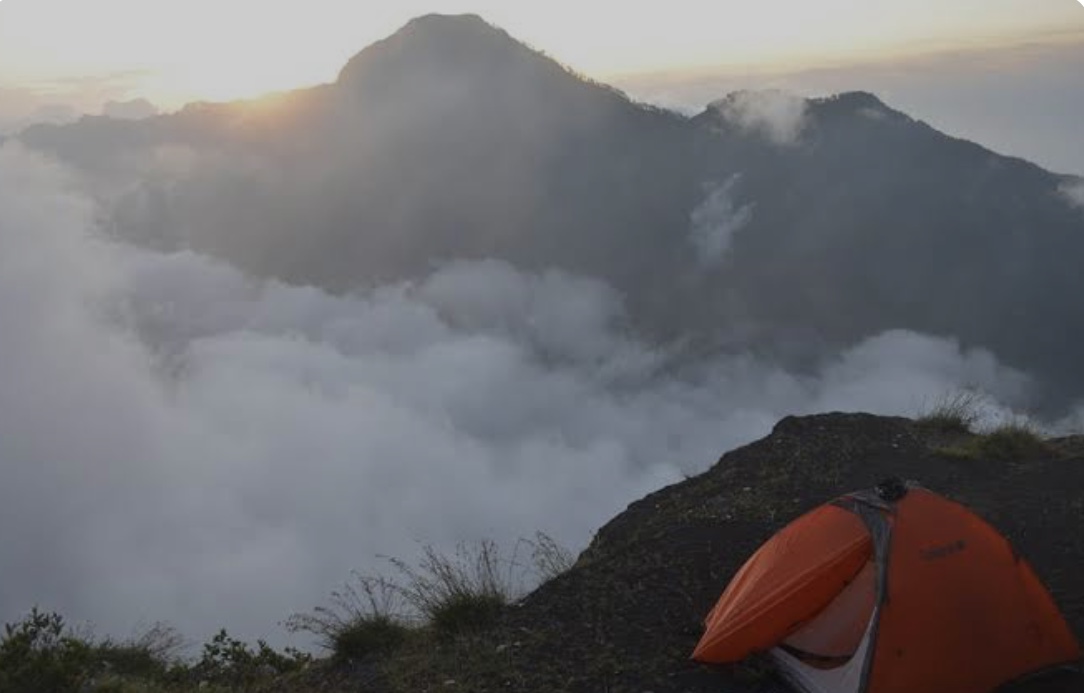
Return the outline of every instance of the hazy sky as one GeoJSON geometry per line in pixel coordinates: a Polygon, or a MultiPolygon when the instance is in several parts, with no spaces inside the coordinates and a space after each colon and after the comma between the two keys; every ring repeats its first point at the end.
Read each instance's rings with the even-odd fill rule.
{"type": "Polygon", "coordinates": [[[925,121],[945,133],[974,141],[1000,153],[1022,157],[1055,172],[1084,175],[1084,39],[1062,41],[1022,42],[1015,45],[978,48],[965,51],[947,49],[916,56],[899,57],[808,69],[765,68],[756,70],[722,67],[695,71],[679,71],[614,77],[612,83],[639,99],[690,113],[700,112],[708,102],[739,89],[778,89],[805,96],[824,96],[858,89],[873,92],[890,106],[925,121]]]}
{"type": "Polygon", "coordinates": [[[827,62],[944,48],[957,48],[1084,30],[1084,11],[1075,0],[917,0],[907,2],[856,0],[787,0],[771,3],[683,0],[638,5],[614,0],[530,2],[523,0],[401,0],[387,1],[309,0],[293,3],[249,0],[4,0],[0,5],[0,88],[63,91],[117,97],[147,96],[168,106],[190,98],[222,99],[331,80],[348,57],[366,45],[390,33],[413,16],[430,12],[476,12],[532,45],[593,76],[605,78],[620,73],[727,64],[757,65],[767,63],[809,66],[827,62]]]}

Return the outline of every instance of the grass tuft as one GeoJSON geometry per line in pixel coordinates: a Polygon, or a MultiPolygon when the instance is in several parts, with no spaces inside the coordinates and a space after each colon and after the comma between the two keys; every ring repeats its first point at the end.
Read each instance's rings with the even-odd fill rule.
{"type": "Polygon", "coordinates": [[[505,561],[502,557],[498,545],[493,540],[483,540],[474,545],[460,543],[453,554],[443,554],[430,545],[425,546],[417,567],[397,558],[388,559],[405,580],[401,587],[403,597],[439,634],[453,636],[461,633],[481,630],[493,624],[518,592],[513,570],[516,565],[515,560],[505,561]]]}
{"type": "Polygon", "coordinates": [[[362,660],[374,654],[393,651],[401,646],[411,634],[410,626],[386,616],[369,616],[359,618],[346,625],[332,636],[331,650],[333,660],[338,662],[362,660]]]}
{"type": "Polygon", "coordinates": [[[957,459],[976,460],[1013,461],[1036,457],[1044,457],[1054,452],[1054,448],[1043,437],[1034,424],[1022,419],[1018,419],[1004,423],[987,432],[973,437],[962,443],[939,449],[940,454],[957,459]]]}
{"type": "Polygon", "coordinates": [[[410,626],[405,614],[407,605],[401,587],[386,578],[353,573],[352,580],[339,590],[332,592],[329,606],[318,606],[310,613],[293,615],[284,624],[290,632],[306,632],[316,635],[321,646],[331,652],[333,660],[340,662],[360,660],[378,652],[387,652],[397,648],[410,636],[410,626]]]}
{"type": "Polygon", "coordinates": [[[983,417],[986,401],[980,392],[970,389],[964,389],[942,395],[919,414],[916,421],[921,427],[944,433],[970,433],[983,417]]]}
{"type": "Polygon", "coordinates": [[[548,581],[566,572],[572,568],[576,561],[574,554],[551,537],[543,532],[536,532],[534,539],[527,539],[521,540],[530,547],[532,561],[536,575],[540,583],[548,581]]]}
{"type": "Polygon", "coordinates": [[[315,634],[321,646],[331,652],[334,660],[346,661],[364,658],[374,653],[397,649],[420,629],[418,621],[434,635],[445,638],[483,631],[497,623],[505,609],[525,592],[527,584],[545,582],[568,570],[574,563],[574,556],[546,534],[538,532],[533,539],[520,539],[509,557],[503,554],[495,541],[485,540],[472,544],[459,544],[453,553],[444,553],[429,545],[423,546],[420,559],[414,565],[400,558],[386,558],[396,573],[392,578],[354,573],[349,583],[331,595],[330,604],[315,608],[312,612],[292,615],[285,624],[289,631],[315,634]],[[530,561],[522,564],[517,556],[525,548],[530,551],[530,561]]]}
{"type": "Polygon", "coordinates": [[[486,630],[497,622],[509,602],[505,594],[493,593],[462,593],[455,595],[450,595],[438,604],[434,605],[430,617],[430,624],[439,635],[452,637],[486,630]]]}

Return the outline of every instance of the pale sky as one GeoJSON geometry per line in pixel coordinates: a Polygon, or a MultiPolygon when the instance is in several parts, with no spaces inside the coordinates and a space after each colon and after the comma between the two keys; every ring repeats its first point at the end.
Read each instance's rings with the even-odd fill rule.
{"type": "Polygon", "coordinates": [[[1084,33],[1084,9],[1077,0],[790,0],[776,2],[671,0],[661,3],[630,3],[625,0],[534,1],[396,0],[385,2],[346,0],[184,0],[3,0],[0,4],[0,96],[46,92],[66,100],[146,97],[169,107],[190,99],[228,99],[332,80],[349,56],[420,14],[474,12],[574,68],[601,79],[624,73],[722,65],[809,65],[1034,38],[1084,33]]]}

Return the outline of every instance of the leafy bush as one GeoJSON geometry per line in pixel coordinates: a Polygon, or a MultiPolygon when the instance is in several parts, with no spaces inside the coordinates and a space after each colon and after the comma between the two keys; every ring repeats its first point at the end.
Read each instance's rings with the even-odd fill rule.
{"type": "Polygon", "coordinates": [[[311,656],[289,648],[280,653],[259,640],[255,649],[221,631],[203,647],[201,658],[191,667],[178,656],[184,640],[173,628],[157,623],[142,634],[125,641],[104,640],[98,641],[73,633],[59,614],[41,612],[36,606],[21,622],[6,625],[0,644],[0,693],[149,693],[189,689],[192,685],[208,691],[244,691],[279,675],[299,670],[311,662],[311,656]]]}
{"type": "Polygon", "coordinates": [[[156,623],[142,633],[125,641],[117,642],[107,638],[93,646],[93,658],[111,673],[118,676],[155,680],[164,678],[169,672],[171,668],[179,665],[179,653],[185,644],[184,639],[173,627],[160,623],[156,623]]]}
{"type": "Polygon", "coordinates": [[[43,691],[63,693],[80,691],[93,674],[92,646],[84,639],[72,634],[61,616],[54,613],[44,613],[35,606],[21,622],[5,625],[3,638],[0,642],[0,691],[7,693],[39,693],[43,691]]]}
{"type": "Polygon", "coordinates": [[[169,667],[145,650],[132,646],[107,642],[94,647],[93,652],[94,659],[102,664],[109,672],[118,676],[154,679],[164,677],[169,667]]]}
{"type": "Polygon", "coordinates": [[[191,669],[191,676],[201,682],[224,686],[236,690],[248,690],[264,679],[302,669],[311,662],[311,656],[289,647],[281,653],[273,649],[264,640],[258,640],[256,649],[252,650],[243,641],[230,637],[224,628],[203,646],[201,658],[191,669]]]}

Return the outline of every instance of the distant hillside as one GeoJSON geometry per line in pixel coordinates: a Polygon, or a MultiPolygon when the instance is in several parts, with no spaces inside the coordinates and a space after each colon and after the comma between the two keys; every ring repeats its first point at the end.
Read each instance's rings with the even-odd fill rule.
{"type": "Polygon", "coordinates": [[[1084,363],[1076,354],[1084,338],[1084,277],[1077,265],[1084,252],[1084,213],[1059,192],[1069,179],[940,133],[861,92],[811,102],[770,93],[732,94],[693,119],[633,102],[612,88],[585,80],[474,16],[432,16],[420,18],[353,57],[333,84],[245,103],[193,105],[178,113],[133,123],[93,117],[67,127],[39,126],[23,132],[22,141],[67,159],[94,175],[97,193],[111,205],[113,226],[120,236],[161,247],[188,247],[225,258],[251,272],[338,291],[416,275],[449,258],[497,257],[526,268],[557,267],[607,280],[625,295],[633,326],[660,341],[681,340],[698,351],[754,347],[801,366],[821,353],[894,327],[959,338],[967,346],[985,346],[1008,364],[1038,375],[1044,387],[1034,402],[1052,407],[1084,393],[1084,363]]]}
{"type": "Polygon", "coordinates": [[[1084,215],[1058,193],[1064,179],[1027,162],[997,155],[971,142],[951,138],[888,107],[870,94],[854,93],[808,102],[802,137],[796,146],[757,151],[747,135],[726,124],[717,111],[708,111],[695,119],[722,135],[724,171],[742,176],[734,195],[757,206],[751,222],[734,238],[733,251],[716,282],[752,305],[757,319],[848,341],[876,330],[902,326],[933,334],[955,335],[968,344],[989,346],[1007,362],[1046,374],[1084,375],[1074,351],[1084,323],[1067,315],[1080,313],[1078,296],[1084,296],[1084,278],[1073,259],[1084,243],[1084,215]]]}

